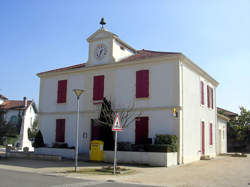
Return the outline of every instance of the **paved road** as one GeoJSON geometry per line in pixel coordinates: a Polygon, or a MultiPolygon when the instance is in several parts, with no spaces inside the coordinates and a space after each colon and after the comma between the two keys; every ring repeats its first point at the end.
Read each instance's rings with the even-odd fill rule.
{"type": "MultiPolygon", "coordinates": [[[[146,185],[127,184],[121,183],[112,182],[104,181],[83,180],[81,179],[71,178],[60,176],[52,175],[48,175],[32,173],[13,171],[2,169],[0,169],[0,187],[17,187],[15,186],[22,187],[89,187],[87,186],[96,187],[142,187],[146,185]]],[[[151,186],[146,186],[149,187],[151,186]]]]}

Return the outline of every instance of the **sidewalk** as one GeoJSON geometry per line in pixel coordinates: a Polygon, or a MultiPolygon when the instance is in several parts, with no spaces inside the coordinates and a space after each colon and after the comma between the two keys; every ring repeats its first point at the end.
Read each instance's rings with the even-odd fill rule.
{"type": "MultiPolygon", "coordinates": [[[[0,168],[5,169],[46,174],[62,175],[68,177],[72,177],[104,181],[109,180],[113,180],[121,182],[136,183],[166,186],[187,187],[202,187],[206,186],[213,187],[247,187],[250,182],[250,158],[248,154],[248,158],[243,158],[224,156],[217,157],[216,159],[208,161],[199,161],[189,164],[173,167],[166,168],[164,167],[155,167],[133,166],[125,166],[128,168],[135,170],[136,174],[130,174],[118,176],[108,175],[73,174],[63,173],[66,171],[74,169],[74,162],[66,160],[60,161],[42,161],[32,160],[14,159],[0,160],[0,168]]],[[[102,163],[80,162],[79,163],[80,168],[100,168],[109,164],[102,163]]]]}

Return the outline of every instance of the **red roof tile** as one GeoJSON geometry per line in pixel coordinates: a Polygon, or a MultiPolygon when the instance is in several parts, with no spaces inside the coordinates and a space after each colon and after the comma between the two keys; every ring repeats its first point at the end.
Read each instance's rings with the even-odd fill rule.
{"type": "Polygon", "coordinates": [[[6,100],[8,99],[4,96],[0,94],[0,98],[4,100],[6,100]]]}
{"type": "MultiPolygon", "coordinates": [[[[124,59],[118,62],[127,62],[139,60],[143,60],[144,59],[157,57],[170,55],[173,54],[180,54],[182,53],[172,52],[162,52],[146,50],[142,49],[144,50],[141,50],[137,51],[137,53],[124,59]]],[[[48,71],[44,72],[38,73],[38,75],[41,75],[45,73],[56,72],[61,72],[69,70],[81,68],[85,67],[85,63],[80,63],[82,64],[79,64],[71,66],[61,68],[48,71]]]]}
{"type": "Polygon", "coordinates": [[[234,117],[238,116],[238,114],[224,109],[219,107],[217,107],[217,111],[218,113],[226,116],[230,118],[234,118],[234,117]]]}
{"type": "Polygon", "coordinates": [[[162,52],[154,51],[146,50],[142,49],[144,50],[138,50],[136,54],[126,58],[118,62],[127,62],[139,60],[143,60],[144,59],[158,57],[165,56],[173,54],[180,54],[182,53],[170,52],[162,52]]]}
{"type": "Polygon", "coordinates": [[[8,100],[6,101],[1,105],[2,109],[7,110],[13,109],[20,110],[25,110],[32,102],[31,100],[27,101],[27,107],[24,107],[24,102],[23,100],[19,101],[21,100],[8,100]]]}
{"type": "Polygon", "coordinates": [[[39,73],[38,74],[38,75],[46,73],[55,72],[62,72],[63,71],[75,69],[85,67],[85,63],[81,63],[81,64],[74,65],[66,67],[56,69],[52,70],[39,73]]]}

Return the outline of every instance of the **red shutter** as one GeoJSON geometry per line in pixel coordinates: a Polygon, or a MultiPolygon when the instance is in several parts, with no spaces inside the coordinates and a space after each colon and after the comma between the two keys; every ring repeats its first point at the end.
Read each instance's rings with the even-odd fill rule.
{"type": "Polygon", "coordinates": [[[205,124],[202,120],[201,129],[201,150],[203,156],[205,153],[205,124]]]}
{"type": "Polygon", "coordinates": [[[57,103],[66,103],[67,91],[67,80],[59,80],[58,83],[57,98],[57,103]]]}
{"type": "Polygon", "coordinates": [[[207,103],[209,109],[210,107],[210,88],[207,84],[207,103]]]}
{"type": "Polygon", "coordinates": [[[56,119],[56,142],[64,142],[65,140],[65,119],[56,119]]]}
{"type": "Polygon", "coordinates": [[[204,85],[203,81],[199,82],[201,83],[201,104],[204,105],[204,85]]]}
{"type": "Polygon", "coordinates": [[[149,97],[149,70],[141,70],[136,72],[136,98],[144,98],[149,97]]]}
{"type": "Polygon", "coordinates": [[[149,121],[148,117],[138,117],[137,119],[136,117],[135,128],[135,144],[144,144],[146,139],[147,137],[148,139],[148,119],[149,121]]]}
{"type": "Polygon", "coordinates": [[[213,110],[213,102],[214,104],[213,99],[213,88],[211,88],[211,106],[213,110]]]}
{"type": "Polygon", "coordinates": [[[93,99],[94,101],[103,100],[104,94],[104,76],[102,75],[100,76],[94,76],[93,94],[93,99]]]}
{"type": "Polygon", "coordinates": [[[212,130],[213,127],[211,122],[210,124],[210,141],[209,141],[211,146],[212,144],[213,146],[213,128],[212,130]]]}

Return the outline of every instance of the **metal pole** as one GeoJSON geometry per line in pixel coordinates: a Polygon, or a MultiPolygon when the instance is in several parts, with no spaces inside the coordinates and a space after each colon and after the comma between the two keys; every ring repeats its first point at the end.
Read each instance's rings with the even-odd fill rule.
{"type": "Polygon", "coordinates": [[[79,96],[77,96],[77,117],[76,132],[76,138],[75,153],[75,172],[77,172],[78,162],[78,135],[79,121],[79,96]]]}
{"type": "Polygon", "coordinates": [[[114,159],[114,174],[116,174],[116,170],[117,160],[117,131],[115,131],[115,146],[114,159]]]}

